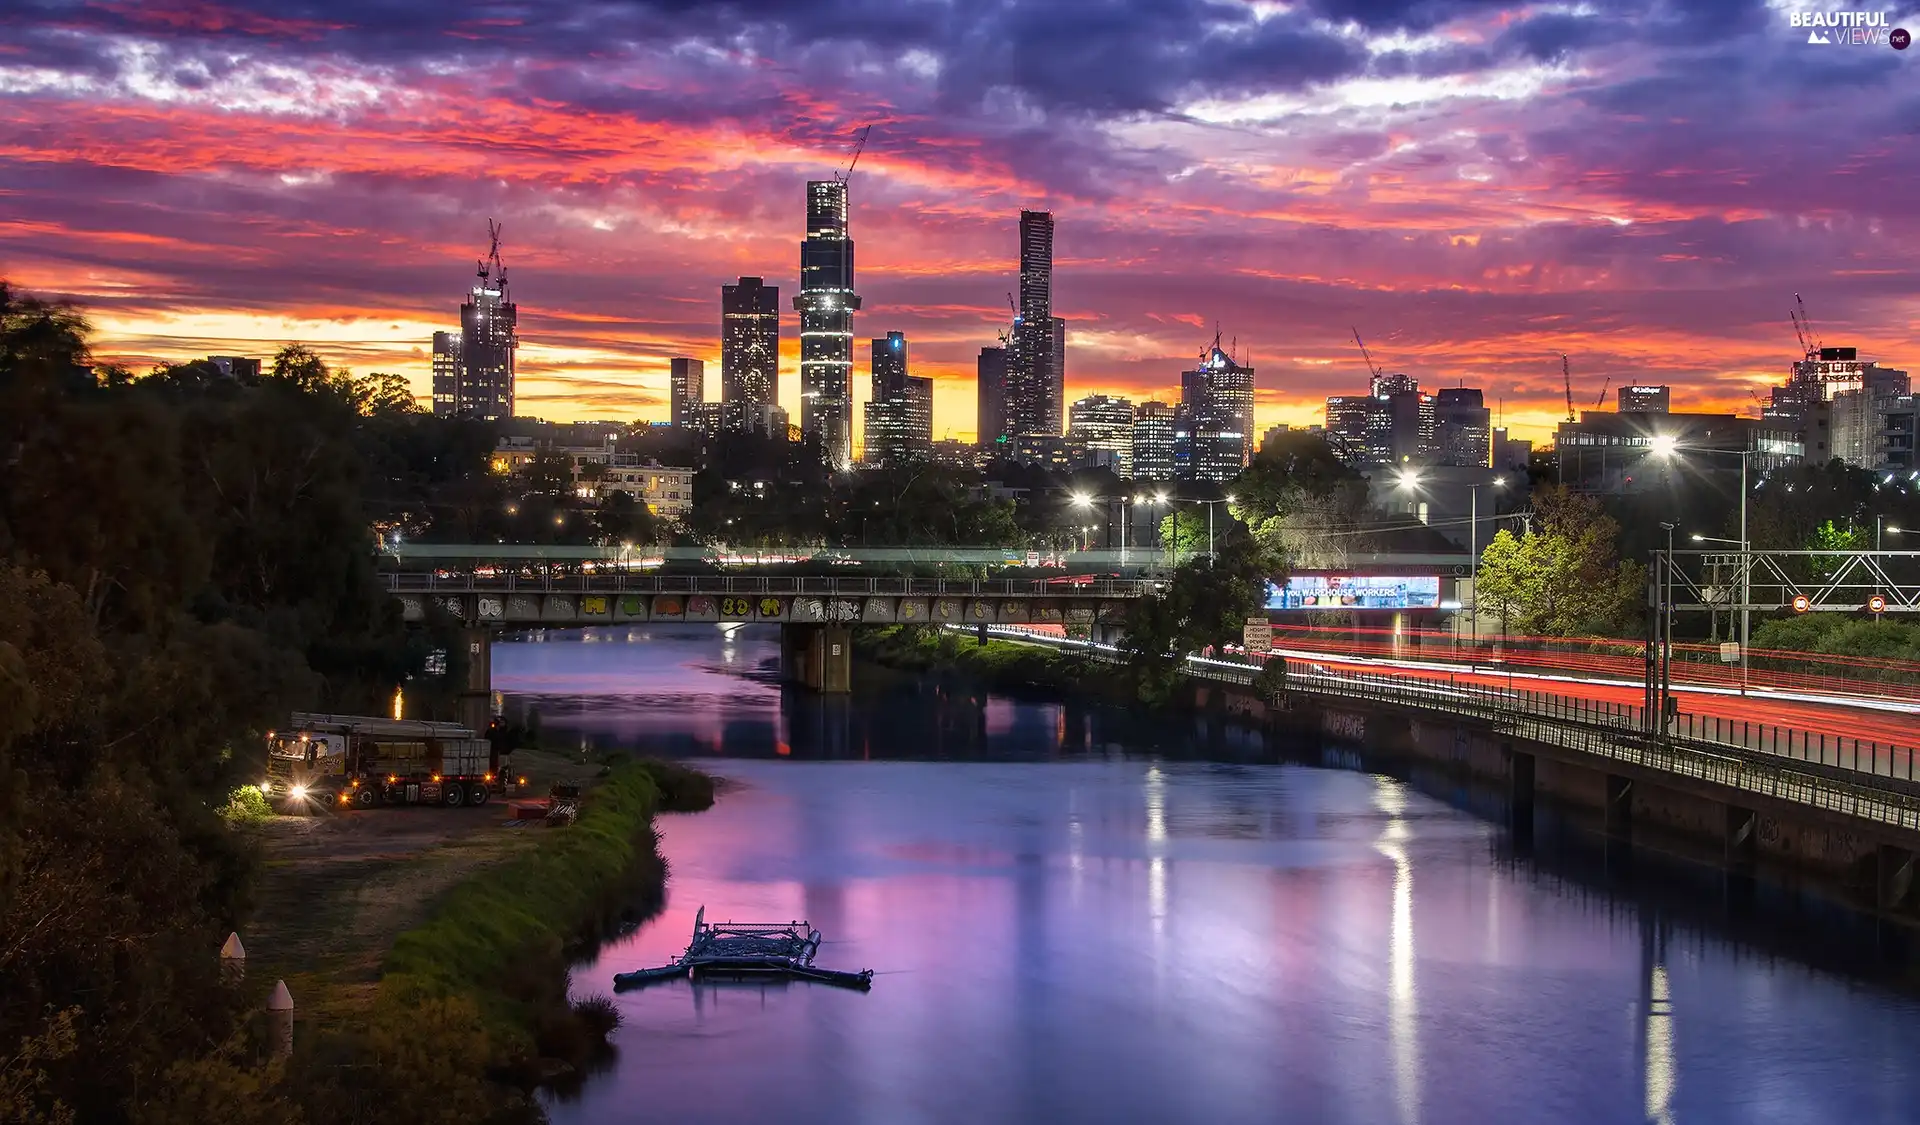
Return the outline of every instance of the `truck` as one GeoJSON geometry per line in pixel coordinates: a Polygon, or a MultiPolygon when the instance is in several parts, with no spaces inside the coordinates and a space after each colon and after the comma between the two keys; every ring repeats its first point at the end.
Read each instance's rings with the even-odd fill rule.
{"type": "Polygon", "coordinates": [[[363,808],[392,804],[428,804],[449,807],[478,806],[525,783],[512,775],[510,758],[483,734],[453,723],[295,712],[286,728],[267,733],[266,777],[259,787],[270,803],[280,806],[332,805],[363,808]]]}

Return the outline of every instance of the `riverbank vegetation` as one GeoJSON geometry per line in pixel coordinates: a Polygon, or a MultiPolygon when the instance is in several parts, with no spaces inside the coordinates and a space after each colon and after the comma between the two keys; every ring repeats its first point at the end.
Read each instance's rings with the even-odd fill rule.
{"type": "Polygon", "coordinates": [[[229,931],[246,931],[260,904],[259,808],[233,794],[259,779],[265,733],[296,709],[383,714],[404,681],[411,715],[449,714],[462,651],[447,620],[407,629],[374,570],[375,527],[458,522],[462,496],[492,505],[501,486],[486,464],[494,436],[487,426],[424,416],[393,376],[354,378],[289,345],[258,378],[231,378],[208,362],[168,366],[139,377],[90,357],[86,322],[71,309],[23,297],[0,283],[0,1121],[33,1123],[476,1121],[471,1103],[440,1088],[442,1075],[476,1073],[494,1057],[490,1040],[463,1036],[480,1014],[467,996],[426,997],[416,1009],[381,1004],[361,1028],[335,1038],[339,1060],[266,1064],[259,1013],[272,979],[228,979],[215,955],[229,931]],[[367,1091],[352,1113],[317,1115],[331,1088],[367,1091]],[[447,675],[424,674],[435,649],[446,652],[447,675]]]}

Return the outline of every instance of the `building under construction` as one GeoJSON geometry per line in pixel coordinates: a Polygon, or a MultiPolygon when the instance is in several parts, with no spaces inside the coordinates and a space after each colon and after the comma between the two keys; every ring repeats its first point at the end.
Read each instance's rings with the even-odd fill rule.
{"type": "Polygon", "coordinates": [[[436,332],[433,337],[432,380],[433,411],[438,416],[465,416],[494,422],[514,415],[515,354],[517,349],[517,308],[509,297],[506,271],[500,257],[500,227],[489,220],[489,256],[477,263],[477,280],[461,310],[461,329],[458,333],[436,332]]]}

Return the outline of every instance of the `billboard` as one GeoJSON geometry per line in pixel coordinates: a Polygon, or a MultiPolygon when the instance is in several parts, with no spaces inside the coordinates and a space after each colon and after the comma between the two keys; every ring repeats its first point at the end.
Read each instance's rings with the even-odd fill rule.
{"type": "Polygon", "coordinates": [[[1270,610],[1359,610],[1438,609],[1440,599],[1439,578],[1435,576],[1384,576],[1296,575],[1289,577],[1284,586],[1268,582],[1266,608],[1270,610]]]}

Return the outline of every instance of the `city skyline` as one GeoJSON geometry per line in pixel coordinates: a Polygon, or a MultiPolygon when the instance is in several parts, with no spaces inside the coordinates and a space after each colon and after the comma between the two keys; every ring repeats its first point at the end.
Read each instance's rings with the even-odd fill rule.
{"type": "MultiPolygon", "coordinates": [[[[127,9],[79,8],[16,24],[18,51],[0,65],[0,99],[14,128],[0,148],[0,189],[10,192],[4,275],[24,289],[79,298],[100,328],[100,358],[141,364],[216,354],[261,356],[296,339],[356,371],[397,371],[429,393],[432,331],[447,330],[487,215],[504,221],[519,308],[518,409],[544,418],[667,418],[668,360],[682,354],[719,369],[713,288],[746,274],[795,294],[796,192],[844,167],[858,125],[875,124],[852,187],[865,307],[914,341],[916,372],[933,377],[935,437],[973,433],[975,357],[1005,322],[1009,237],[1020,209],[1051,209],[1061,226],[1053,312],[1069,321],[1069,401],[1100,392],[1163,401],[1216,320],[1260,369],[1256,427],[1317,422],[1326,397],[1364,387],[1366,372],[1345,328],[1357,323],[1382,365],[1436,390],[1466,382],[1517,435],[1543,440],[1564,412],[1558,355],[1572,356],[1576,397],[1592,402],[1605,383],[1671,385],[1675,408],[1746,413],[1799,355],[1786,312],[1803,292],[1824,340],[1903,369],[1920,362],[1920,228],[1898,204],[1920,169],[1899,87],[1916,52],[1813,50],[1771,9],[1707,17],[1633,4],[1586,16],[1448,5],[1366,10],[1313,3],[1286,17],[1205,5],[1089,23],[1031,7],[952,18],[1028,22],[1035,41],[1073,38],[1106,62],[1031,70],[958,44],[977,40],[911,14],[883,34],[824,16],[816,31],[727,12],[656,18],[642,5],[597,24],[590,56],[562,3],[506,24],[437,25],[425,7],[307,19],[300,4],[181,5],[163,1],[127,9]],[[885,60],[855,76],[806,62],[808,47],[869,54],[886,45],[885,60]],[[752,42],[776,67],[673,43],[752,42]]],[[[783,309],[779,401],[799,415],[798,333],[783,309]]],[[[868,392],[855,377],[853,418],[868,392]]]]}

